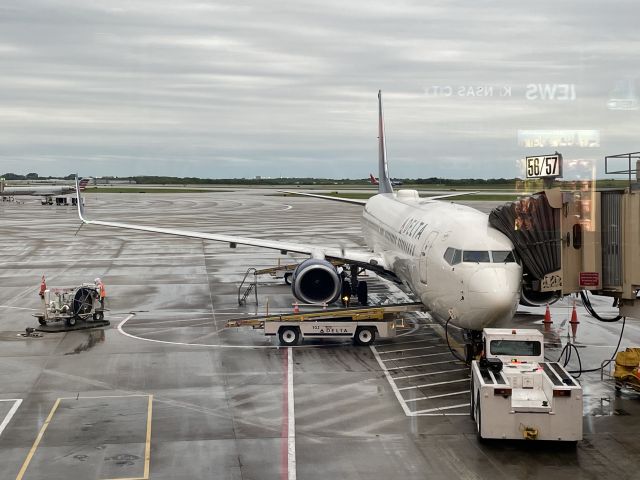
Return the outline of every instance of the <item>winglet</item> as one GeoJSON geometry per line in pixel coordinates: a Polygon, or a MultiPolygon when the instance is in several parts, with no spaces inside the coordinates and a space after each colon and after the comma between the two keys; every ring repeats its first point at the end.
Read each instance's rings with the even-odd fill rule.
{"type": "Polygon", "coordinates": [[[386,146],[384,130],[384,125],[381,90],[380,89],[378,94],[379,104],[379,175],[378,179],[379,193],[393,193],[393,190],[388,171],[388,167],[386,155],[386,146]]]}
{"type": "Polygon", "coordinates": [[[76,175],[75,181],[76,185],[76,197],[77,203],[78,213],[80,220],[84,223],[88,223],[84,216],[84,204],[83,199],[81,195],[81,192],[84,188],[80,186],[80,182],[77,173],[76,175]]]}

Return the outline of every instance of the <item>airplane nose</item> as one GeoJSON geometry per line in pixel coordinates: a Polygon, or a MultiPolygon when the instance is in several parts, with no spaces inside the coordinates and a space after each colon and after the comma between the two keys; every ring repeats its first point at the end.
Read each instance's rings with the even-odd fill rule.
{"type": "Polygon", "coordinates": [[[468,288],[469,292],[482,293],[515,292],[519,291],[520,281],[520,272],[511,272],[504,268],[482,268],[472,274],[468,284],[468,288]]]}
{"type": "Polygon", "coordinates": [[[502,269],[485,268],[475,272],[468,281],[468,294],[469,304],[474,306],[473,312],[469,312],[469,316],[474,316],[473,322],[477,325],[474,329],[478,330],[496,323],[510,320],[515,313],[519,300],[521,272],[515,268],[513,272],[502,269]]]}

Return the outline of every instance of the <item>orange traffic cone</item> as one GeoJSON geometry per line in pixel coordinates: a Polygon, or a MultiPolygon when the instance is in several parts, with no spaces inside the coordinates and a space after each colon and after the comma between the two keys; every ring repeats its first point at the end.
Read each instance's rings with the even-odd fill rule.
{"type": "Polygon", "coordinates": [[[576,304],[574,299],[570,322],[571,332],[573,337],[575,338],[577,333],[577,329],[579,322],[576,309],[576,304]]]}
{"type": "Polygon", "coordinates": [[[299,313],[300,309],[299,311],[299,306],[297,302],[295,303],[294,304],[294,310],[293,308],[294,313],[299,313]]]}
{"type": "Polygon", "coordinates": [[[44,294],[47,288],[45,277],[45,275],[42,275],[41,283],[40,285],[39,296],[42,298],[44,298],[44,294]]]}

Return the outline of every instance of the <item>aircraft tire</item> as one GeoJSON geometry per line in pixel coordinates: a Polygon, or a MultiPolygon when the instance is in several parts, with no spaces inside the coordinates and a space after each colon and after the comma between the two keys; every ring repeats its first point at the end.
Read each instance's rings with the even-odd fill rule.
{"type": "Polygon", "coordinates": [[[298,327],[286,326],[279,329],[279,341],[281,345],[286,346],[294,346],[298,344],[300,339],[300,331],[298,327]]]}
{"type": "Polygon", "coordinates": [[[372,344],[375,340],[375,329],[368,327],[357,327],[354,337],[354,343],[359,346],[368,346],[372,344]]]}

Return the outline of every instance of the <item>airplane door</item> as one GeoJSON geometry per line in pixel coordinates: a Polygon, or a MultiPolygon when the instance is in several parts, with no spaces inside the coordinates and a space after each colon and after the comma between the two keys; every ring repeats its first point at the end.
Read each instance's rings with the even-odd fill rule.
{"type": "Polygon", "coordinates": [[[421,283],[426,284],[428,279],[427,274],[427,262],[428,254],[435,240],[438,235],[438,231],[433,231],[429,233],[426,239],[424,249],[421,253],[419,264],[419,268],[420,278],[421,283]]]}

